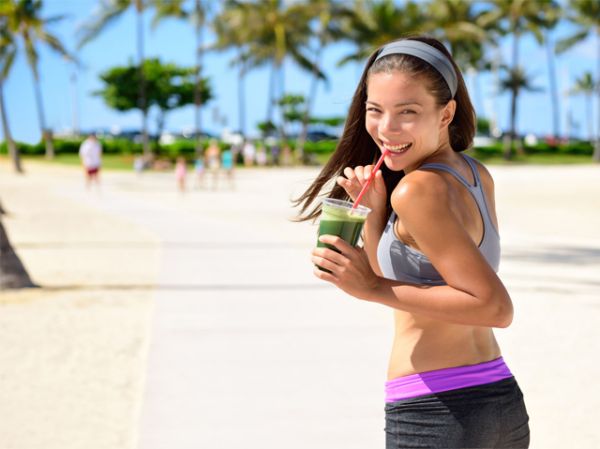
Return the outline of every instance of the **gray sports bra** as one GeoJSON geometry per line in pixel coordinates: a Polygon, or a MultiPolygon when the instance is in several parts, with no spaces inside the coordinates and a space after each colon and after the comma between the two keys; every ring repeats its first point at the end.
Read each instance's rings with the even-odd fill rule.
{"type": "MultiPolygon", "coordinates": [[[[377,255],[379,265],[385,278],[415,284],[438,285],[445,285],[446,283],[430,261],[423,253],[405,244],[396,237],[394,230],[394,223],[397,215],[392,211],[379,243],[377,255]]],[[[449,173],[464,185],[475,199],[483,220],[484,231],[482,240],[479,245],[479,249],[492,268],[497,272],[499,267],[500,257],[500,237],[491,219],[478,171],[473,160],[469,156],[462,154],[472,171],[475,184],[471,185],[462,175],[452,168],[443,164],[433,163],[421,165],[420,169],[428,169],[441,170],[449,173]]]]}

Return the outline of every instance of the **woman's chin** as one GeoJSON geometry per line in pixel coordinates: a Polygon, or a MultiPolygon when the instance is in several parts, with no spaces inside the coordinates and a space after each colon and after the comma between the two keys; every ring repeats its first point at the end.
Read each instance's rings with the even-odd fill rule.
{"type": "Polygon", "coordinates": [[[405,164],[404,160],[399,160],[399,158],[389,154],[384,158],[384,162],[387,168],[392,171],[400,171],[404,170],[405,166],[405,164]]]}

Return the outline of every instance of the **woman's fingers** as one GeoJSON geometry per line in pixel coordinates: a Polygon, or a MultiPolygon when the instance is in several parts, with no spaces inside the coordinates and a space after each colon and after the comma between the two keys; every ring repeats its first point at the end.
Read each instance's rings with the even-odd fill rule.
{"type": "Polygon", "coordinates": [[[338,267],[339,269],[339,265],[325,258],[313,255],[311,258],[311,262],[318,267],[323,269],[328,270],[333,273],[338,267]]]}
{"type": "Polygon", "coordinates": [[[372,172],[373,166],[371,165],[369,165],[364,167],[364,178],[366,182],[370,177],[372,172]]]}
{"type": "Polygon", "coordinates": [[[361,185],[363,184],[365,179],[364,174],[364,167],[360,166],[356,167],[355,167],[354,171],[357,178],[361,185]]]}
{"type": "MultiPolygon", "coordinates": [[[[326,260],[330,262],[336,266],[334,267],[344,266],[347,262],[347,258],[343,255],[339,253],[328,248],[320,248],[318,247],[313,250],[312,255],[312,259],[316,258],[320,260],[326,260]]],[[[316,262],[314,260],[312,261],[321,267],[320,263],[316,262]]],[[[331,269],[331,267],[325,267],[323,268],[331,269]]]]}
{"type": "Polygon", "coordinates": [[[353,169],[349,167],[346,167],[343,172],[347,179],[351,181],[355,179],[356,177],[353,169]]]}
{"type": "Polygon", "coordinates": [[[330,282],[335,284],[338,280],[332,273],[328,273],[322,270],[317,267],[316,266],[313,270],[313,274],[320,279],[326,281],[330,282]]]}
{"type": "Polygon", "coordinates": [[[333,253],[332,255],[327,254],[327,258],[331,259],[340,265],[344,264],[350,256],[350,254],[356,249],[340,237],[333,235],[326,235],[328,234],[319,236],[319,241],[323,243],[328,244],[338,249],[342,253],[335,253],[335,251],[329,250],[326,248],[316,248],[314,252],[315,255],[321,256],[323,255],[316,252],[319,250],[325,250],[329,251],[333,253]]]}

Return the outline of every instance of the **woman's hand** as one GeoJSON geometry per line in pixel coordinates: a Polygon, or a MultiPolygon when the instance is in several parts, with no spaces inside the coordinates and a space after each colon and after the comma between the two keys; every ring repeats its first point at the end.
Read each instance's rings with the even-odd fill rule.
{"type": "MultiPolygon", "coordinates": [[[[360,166],[353,168],[347,166],[344,170],[344,176],[339,176],[336,181],[347,193],[353,201],[357,198],[362,188],[366,183],[370,176],[374,167],[372,164],[367,166],[360,166]]],[[[361,204],[373,210],[381,210],[385,209],[386,203],[386,187],[380,170],[378,170],[367,191],[361,199],[361,204]]]]}
{"type": "Polygon", "coordinates": [[[374,272],[370,265],[365,251],[361,248],[353,247],[338,236],[328,235],[322,235],[319,239],[322,243],[329,244],[341,252],[339,253],[331,249],[318,247],[313,250],[311,260],[315,264],[314,275],[323,280],[330,282],[350,295],[362,299],[368,299],[379,284],[379,278],[374,272]],[[322,271],[317,267],[322,267],[330,272],[322,271]]]}

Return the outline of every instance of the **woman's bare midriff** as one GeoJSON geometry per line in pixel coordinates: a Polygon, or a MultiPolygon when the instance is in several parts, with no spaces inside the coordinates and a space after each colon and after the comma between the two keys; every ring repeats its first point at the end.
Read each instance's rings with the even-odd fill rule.
{"type": "Polygon", "coordinates": [[[501,357],[501,352],[491,328],[451,324],[422,317],[401,311],[395,311],[395,333],[388,370],[388,380],[407,375],[440,369],[482,363],[501,357]]]}

